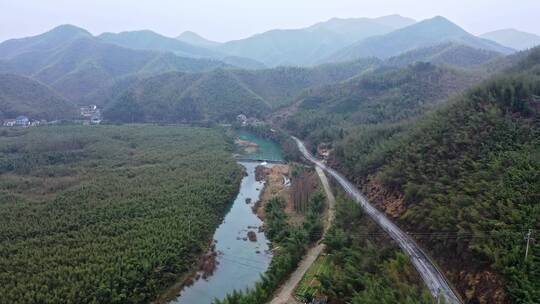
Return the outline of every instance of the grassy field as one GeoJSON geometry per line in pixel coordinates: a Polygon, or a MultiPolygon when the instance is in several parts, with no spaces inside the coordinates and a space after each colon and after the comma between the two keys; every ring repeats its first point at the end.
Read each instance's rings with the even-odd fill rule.
{"type": "Polygon", "coordinates": [[[295,290],[295,294],[299,299],[303,299],[307,294],[316,294],[320,288],[321,284],[318,278],[319,275],[329,274],[332,270],[332,266],[329,260],[326,255],[320,255],[316,260],[302,279],[295,290]]]}
{"type": "Polygon", "coordinates": [[[0,129],[0,255],[0,303],[148,303],[179,277],[188,271],[208,245],[215,227],[220,223],[238,188],[242,172],[231,156],[232,146],[219,131],[211,129],[178,127],[136,126],[59,126],[23,129],[0,129]]]}

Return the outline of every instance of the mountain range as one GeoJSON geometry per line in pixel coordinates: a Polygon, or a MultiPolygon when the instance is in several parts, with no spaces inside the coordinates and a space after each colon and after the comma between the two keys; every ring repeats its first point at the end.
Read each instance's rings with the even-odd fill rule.
{"type": "Polygon", "coordinates": [[[508,47],[503,46],[495,42],[477,37],[467,32],[444,17],[437,16],[431,19],[425,20],[387,34],[367,38],[351,45],[334,53],[322,60],[322,62],[329,62],[353,60],[358,58],[369,57],[387,58],[401,54],[418,48],[427,47],[450,42],[464,45],[475,48],[498,52],[504,54],[511,54],[514,50],[508,47]]]}
{"type": "Polygon", "coordinates": [[[350,78],[364,71],[369,70],[378,65],[380,61],[367,59],[345,64],[323,65],[314,68],[284,67],[254,71],[233,69],[218,69],[204,73],[168,73],[136,81],[129,86],[125,93],[112,99],[110,103],[106,105],[105,117],[113,121],[124,122],[229,122],[234,121],[238,114],[244,114],[250,117],[263,118],[274,110],[291,104],[299,93],[305,89],[339,82],[350,78]]]}
{"type": "MultiPolygon", "coordinates": [[[[185,32],[177,38],[170,38],[148,30],[117,33],[106,33],[96,36],[81,28],[70,25],[60,26],[40,35],[0,42],[0,73],[23,76],[35,80],[74,105],[95,104],[106,107],[116,103],[130,91],[134,101],[143,103],[138,96],[146,96],[148,89],[147,83],[154,83],[150,79],[165,79],[169,77],[185,84],[186,92],[174,91],[178,96],[168,95],[169,100],[185,102],[184,97],[201,102],[196,107],[202,114],[197,118],[204,120],[231,118],[241,107],[231,107],[231,111],[220,116],[217,112],[212,114],[212,104],[220,104],[219,95],[228,96],[222,103],[240,104],[253,101],[245,112],[259,117],[266,110],[290,104],[303,90],[337,83],[382,66],[401,67],[420,62],[464,68],[487,67],[484,72],[493,73],[506,63],[504,55],[513,50],[491,41],[473,36],[451,22],[441,17],[418,22],[398,15],[376,18],[331,19],[302,29],[270,31],[241,40],[219,43],[208,40],[192,32],[185,32]],[[313,65],[317,62],[333,62],[312,68],[266,68],[266,66],[289,65],[313,65]],[[231,87],[217,85],[216,78],[226,81],[231,87]],[[216,91],[211,96],[205,91],[216,91]]],[[[147,119],[163,121],[163,117],[155,114],[146,114],[147,119]]]]}
{"type": "Polygon", "coordinates": [[[117,33],[104,33],[98,36],[97,39],[110,43],[133,49],[172,52],[179,56],[186,57],[199,58],[218,57],[221,55],[217,52],[209,49],[205,47],[201,47],[181,41],[177,39],[166,37],[149,30],[144,30],[140,31],[133,31],[117,33]]]}
{"type": "Polygon", "coordinates": [[[116,33],[103,33],[96,38],[105,42],[115,44],[127,48],[139,50],[166,52],[170,52],[181,57],[218,60],[241,68],[253,69],[256,68],[265,68],[264,64],[254,59],[247,57],[242,57],[224,53],[212,48],[208,41],[194,33],[187,32],[175,39],[164,36],[148,30],[136,31],[116,33]],[[192,41],[190,43],[183,41],[183,39],[192,41]]]}
{"type": "Polygon", "coordinates": [[[243,39],[224,43],[216,48],[222,52],[238,56],[252,58],[262,62],[269,66],[286,65],[312,65],[317,63],[323,58],[334,52],[355,42],[371,36],[385,34],[405,26],[413,24],[414,20],[396,15],[377,18],[360,18],[342,19],[336,18],[304,28],[298,29],[272,30],[243,39]]]}
{"type": "Polygon", "coordinates": [[[171,53],[151,51],[135,50],[104,42],[92,36],[84,30],[71,26],[60,26],[44,34],[19,40],[11,40],[0,44],[0,73],[9,73],[22,75],[36,79],[48,85],[58,91],[64,97],[76,103],[85,96],[109,84],[119,78],[131,75],[149,76],[169,71],[199,72],[229,66],[223,62],[211,59],[196,59],[177,56],[171,53]]]}

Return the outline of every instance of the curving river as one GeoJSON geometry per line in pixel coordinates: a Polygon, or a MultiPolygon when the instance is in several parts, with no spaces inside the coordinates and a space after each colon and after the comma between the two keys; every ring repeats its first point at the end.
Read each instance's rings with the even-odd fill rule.
{"type": "MultiPolygon", "coordinates": [[[[199,278],[193,285],[185,287],[181,292],[179,297],[171,302],[179,304],[210,304],[215,298],[222,299],[229,293],[235,290],[243,290],[254,286],[268,267],[272,258],[268,240],[263,232],[259,232],[258,228],[264,223],[253,213],[252,208],[259,198],[264,185],[264,181],[258,182],[255,178],[255,168],[261,163],[243,161],[238,163],[244,167],[247,175],[242,180],[238,194],[230,210],[225,217],[223,222],[217,229],[214,235],[216,246],[218,265],[213,275],[205,279],[199,278]],[[248,231],[253,231],[256,236],[256,241],[250,241],[247,237],[248,231]]],[[[243,140],[256,143],[258,147],[255,151],[245,152],[242,158],[265,159],[282,162],[283,158],[279,146],[275,143],[247,132],[239,132],[239,137],[243,140]]]]}

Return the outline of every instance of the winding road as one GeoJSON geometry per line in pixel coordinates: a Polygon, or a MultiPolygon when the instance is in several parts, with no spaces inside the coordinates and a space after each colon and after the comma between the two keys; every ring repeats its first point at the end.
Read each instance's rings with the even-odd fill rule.
{"type": "Polygon", "coordinates": [[[302,141],[295,137],[291,137],[296,141],[298,148],[305,158],[328,173],[337,181],[350,197],[354,199],[374,221],[396,241],[400,247],[409,257],[433,296],[437,299],[443,298],[447,304],[459,304],[463,303],[460,298],[451,286],[445,277],[435,264],[429,257],[412,238],[391,221],[381,212],[369,203],[363,194],[350,182],[345,177],[335,170],[326,166],[324,163],[314,157],[306,148],[302,141]]]}

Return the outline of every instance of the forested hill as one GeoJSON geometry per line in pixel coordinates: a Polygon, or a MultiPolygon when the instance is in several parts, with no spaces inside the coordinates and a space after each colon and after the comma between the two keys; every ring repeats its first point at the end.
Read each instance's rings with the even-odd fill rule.
{"type": "Polygon", "coordinates": [[[462,91],[481,80],[476,74],[445,67],[440,67],[427,63],[417,63],[404,68],[383,67],[341,83],[311,90],[299,97],[300,106],[295,114],[288,113],[282,118],[283,122],[288,129],[312,143],[331,142],[340,139],[349,132],[358,134],[350,129],[365,124],[396,123],[412,119],[424,113],[438,104],[445,101],[451,95],[462,91]]]}
{"type": "Polygon", "coordinates": [[[416,49],[388,59],[386,63],[393,66],[403,66],[417,62],[428,62],[439,65],[443,64],[458,67],[472,67],[481,65],[503,56],[503,54],[498,52],[474,48],[466,45],[452,42],[448,42],[437,45],[416,49]]]}
{"type": "Polygon", "coordinates": [[[0,120],[4,118],[14,118],[20,115],[27,115],[35,119],[43,119],[52,120],[65,118],[66,119],[76,117],[76,108],[74,104],[64,99],[45,85],[31,79],[20,76],[8,74],[0,74],[0,120]]]}
{"type": "Polygon", "coordinates": [[[210,72],[189,74],[181,73],[169,73],[146,79],[139,80],[132,84],[125,94],[120,95],[107,105],[104,114],[106,119],[119,122],[205,122],[231,122],[240,114],[262,118],[276,108],[290,104],[301,91],[309,87],[320,86],[345,80],[373,67],[379,64],[378,60],[365,59],[345,64],[324,65],[313,68],[306,68],[286,67],[253,71],[229,69],[218,69],[210,72]]]}
{"type": "Polygon", "coordinates": [[[377,134],[385,129],[373,129],[359,141],[343,140],[336,149],[334,165],[338,166],[350,176],[361,183],[369,197],[391,216],[396,218],[401,226],[412,232],[437,261],[465,298],[472,303],[540,303],[540,242],[531,243],[528,259],[524,261],[525,249],[524,236],[528,229],[540,230],[540,124],[540,49],[534,49],[525,60],[505,73],[486,82],[453,101],[447,106],[416,123],[406,134],[383,142],[375,140],[377,134]],[[376,145],[371,149],[358,148],[358,143],[376,145]]]}
{"type": "Polygon", "coordinates": [[[38,80],[49,85],[55,89],[63,96],[76,102],[120,77],[137,74],[142,76],[171,71],[201,72],[218,67],[228,66],[219,61],[204,59],[195,59],[178,57],[170,53],[134,50],[102,42],[91,37],[81,37],[61,46],[46,51],[25,47],[26,51],[6,60],[0,60],[0,72],[24,75],[38,80]]]}
{"type": "Polygon", "coordinates": [[[10,59],[23,54],[38,51],[50,51],[55,50],[74,41],[75,39],[86,38],[93,36],[88,31],[71,25],[62,25],[40,35],[18,39],[12,39],[0,43],[0,59],[10,59]]]}
{"type": "Polygon", "coordinates": [[[340,126],[344,123],[364,123],[400,121],[418,116],[453,94],[462,91],[503,67],[513,64],[521,55],[503,57],[495,52],[479,50],[456,44],[446,44],[438,48],[429,48],[384,61],[374,58],[369,58],[341,63],[325,64],[310,68],[292,67],[281,67],[261,70],[217,69],[201,73],[168,73],[148,78],[136,77],[125,78],[96,91],[84,100],[97,100],[106,108],[105,119],[118,122],[231,122],[239,113],[263,119],[269,115],[278,116],[281,109],[288,115],[294,112],[295,104],[301,104],[295,131],[308,129],[312,132],[336,133],[336,128],[314,128],[317,124],[329,126],[340,126]],[[422,61],[433,61],[433,65],[422,61]],[[468,59],[459,59],[462,55],[468,59]]]}

